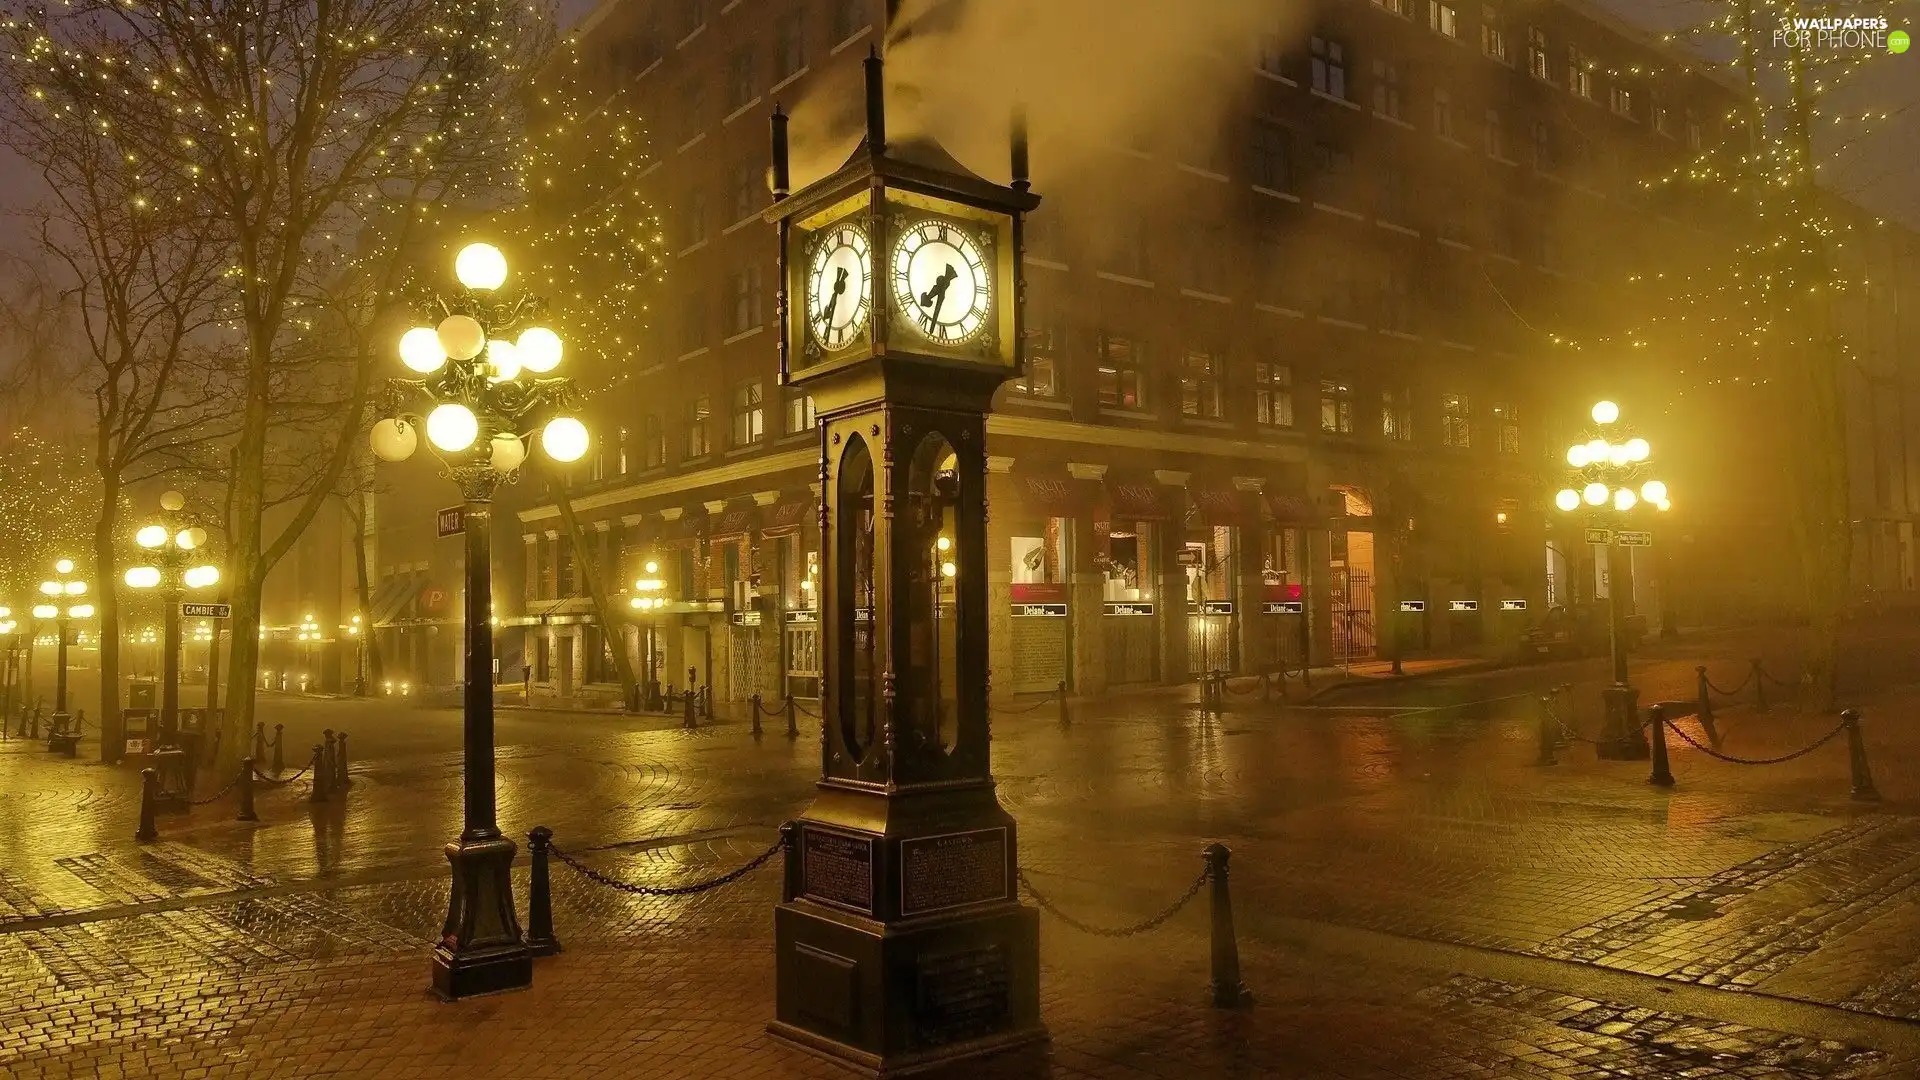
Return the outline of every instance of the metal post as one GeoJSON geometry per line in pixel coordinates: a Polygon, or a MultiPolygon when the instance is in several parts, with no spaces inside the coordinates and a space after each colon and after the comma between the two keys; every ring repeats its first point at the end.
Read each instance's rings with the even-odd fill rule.
{"type": "Polygon", "coordinates": [[[271,765],[273,773],[277,776],[285,770],[283,749],[284,741],[284,725],[276,722],[275,729],[276,733],[272,745],[272,754],[271,765]]]}
{"type": "Polygon", "coordinates": [[[257,821],[258,817],[255,808],[254,775],[255,759],[250,757],[242,760],[240,767],[239,787],[240,803],[236,820],[246,822],[257,821]]]}
{"type": "Polygon", "coordinates": [[[347,743],[347,734],[343,731],[338,734],[336,741],[335,772],[335,781],[334,786],[336,790],[344,791],[351,786],[346,747],[347,743]]]}
{"type": "Polygon", "coordinates": [[[696,691],[690,687],[686,692],[684,698],[684,709],[683,728],[688,729],[693,729],[697,726],[696,721],[696,691]]]}
{"type": "Polygon", "coordinates": [[[761,721],[761,711],[762,695],[757,692],[751,696],[752,722],[751,733],[756,739],[762,736],[761,721]]]}
{"type": "Polygon", "coordinates": [[[797,709],[794,697],[790,694],[785,699],[786,736],[791,739],[798,737],[797,724],[797,709]]]}
{"type": "MultiPolygon", "coordinates": [[[[163,619],[162,647],[163,651],[160,725],[166,745],[181,745],[179,738],[179,715],[180,605],[184,593],[170,583],[165,595],[165,608],[163,619]]],[[[167,566],[166,573],[177,575],[179,571],[177,565],[162,564],[167,566]]]]}
{"type": "Polygon", "coordinates": [[[323,746],[317,744],[313,747],[310,768],[311,783],[309,801],[315,803],[326,802],[328,797],[327,773],[323,746]]]}
{"type": "Polygon", "coordinates": [[[264,722],[257,722],[253,743],[253,760],[257,761],[266,759],[266,742],[264,733],[265,727],[264,722]]]}
{"type": "Polygon", "coordinates": [[[1650,711],[1650,726],[1652,730],[1652,771],[1648,781],[1652,785],[1668,788],[1674,787],[1675,782],[1670,770],[1666,730],[1667,723],[1664,705],[1654,705],[1650,711]]]}
{"type": "Polygon", "coordinates": [[[1754,685],[1756,698],[1755,709],[1759,712],[1767,712],[1769,707],[1766,695],[1765,682],[1766,678],[1760,658],[1752,658],[1751,663],[1751,678],[1754,685]]]}
{"type": "Polygon", "coordinates": [[[563,950],[553,931],[550,890],[549,849],[552,831],[542,824],[529,832],[530,876],[528,923],[524,941],[529,951],[536,956],[548,956],[563,950]]]}
{"type": "Polygon", "coordinates": [[[1540,710],[1538,724],[1538,737],[1539,741],[1538,754],[1535,764],[1541,766],[1552,766],[1558,764],[1555,755],[1556,733],[1552,715],[1553,705],[1551,695],[1541,695],[1539,699],[1540,710]]]}
{"type": "Polygon", "coordinates": [[[325,755],[323,761],[323,766],[327,774],[328,787],[330,792],[337,788],[337,750],[335,734],[331,729],[323,729],[325,755]]]}
{"type": "Polygon", "coordinates": [[[208,647],[208,672],[205,707],[209,722],[213,722],[218,712],[218,698],[220,657],[219,653],[223,620],[210,620],[211,634],[208,647]]]}
{"type": "Polygon", "coordinates": [[[1071,719],[1067,691],[1067,685],[1065,680],[1060,680],[1057,687],[1059,714],[1059,719],[1062,726],[1070,725],[1071,719]]]}
{"type": "Polygon", "coordinates": [[[1717,750],[1721,745],[1721,740],[1718,734],[1712,709],[1710,687],[1705,665],[1696,667],[1698,699],[1696,713],[1709,738],[1711,745],[1717,750]]]}
{"type": "MultiPolygon", "coordinates": [[[[68,609],[63,600],[60,609],[62,613],[56,621],[58,639],[56,651],[56,699],[51,730],[62,730],[67,714],[67,645],[69,621],[64,612],[68,609]]],[[[37,724],[38,716],[37,709],[35,717],[37,724]]],[[[39,738],[36,730],[35,739],[39,738]]]]}
{"type": "Polygon", "coordinates": [[[1216,1007],[1229,1008],[1243,1007],[1252,1003],[1252,995],[1241,978],[1229,888],[1228,866],[1231,850],[1217,842],[1209,845],[1204,851],[1210,885],[1211,987],[1213,1003],[1216,1007]]]}
{"type": "Polygon", "coordinates": [[[157,839],[156,814],[156,797],[158,781],[156,770],[149,767],[141,770],[142,789],[139,822],[135,836],[136,840],[147,841],[157,839]]]}
{"type": "Polygon", "coordinates": [[[1859,801],[1878,801],[1880,797],[1873,783],[1859,723],[1861,712],[1857,709],[1847,709],[1841,714],[1847,730],[1852,793],[1852,798],[1859,801]]]}

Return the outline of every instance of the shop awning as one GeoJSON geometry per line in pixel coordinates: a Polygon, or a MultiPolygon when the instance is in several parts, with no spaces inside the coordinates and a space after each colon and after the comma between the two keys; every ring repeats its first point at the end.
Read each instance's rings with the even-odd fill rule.
{"type": "Polygon", "coordinates": [[[1021,507],[1026,512],[1039,517],[1077,517],[1091,513],[1102,498],[1097,482],[1068,477],[1027,475],[1020,477],[1018,485],[1021,507]]]}
{"type": "Polygon", "coordinates": [[[1154,484],[1119,483],[1110,482],[1105,485],[1106,507],[1106,519],[1112,522],[1166,521],[1171,519],[1171,509],[1178,495],[1171,496],[1163,486],[1154,484]]]}
{"type": "Polygon", "coordinates": [[[1265,498],[1268,510],[1275,523],[1286,525],[1311,525],[1319,522],[1322,516],[1310,500],[1300,495],[1269,493],[1265,498]]]}
{"type": "Polygon", "coordinates": [[[374,597],[370,621],[373,626],[392,625],[401,614],[411,607],[426,579],[426,574],[420,570],[395,575],[381,584],[374,597]]]}
{"type": "Polygon", "coordinates": [[[710,540],[733,538],[747,534],[753,527],[755,511],[752,507],[727,511],[709,517],[707,535],[710,540]]]}
{"type": "Polygon", "coordinates": [[[762,532],[769,535],[793,530],[801,527],[813,520],[817,510],[817,504],[810,493],[802,497],[797,497],[778,503],[765,513],[762,524],[762,532]]]}
{"type": "Polygon", "coordinates": [[[1244,526],[1254,524],[1258,518],[1256,498],[1252,493],[1235,490],[1205,489],[1190,489],[1191,503],[1188,518],[1190,522],[1211,526],[1244,526]]]}

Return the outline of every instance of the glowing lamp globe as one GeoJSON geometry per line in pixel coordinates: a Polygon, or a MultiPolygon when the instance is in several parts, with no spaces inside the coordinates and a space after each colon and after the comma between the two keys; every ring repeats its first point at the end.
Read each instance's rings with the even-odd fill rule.
{"type": "Polygon", "coordinates": [[[184,496],[179,491],[170,490],[163,493],[159,500],[163,509],[170,512],[176,512],[184,508],[185,501],[184,496]]]}
{"type": "Polygon", "coordinates": [[[1620,511],[1629,511],[1638,503],[1638,498],[1632,490],[1627,488],[1621,488],[1613,493],[1614,507],[1620,511]]]}
{"type": "Polygon", "coordinates": [[[563,344],[557,333],[543,327],[533,327],[522,332],[516,342],[522,366],[536,373],[546,373],[558,366],[563,354],[563,344]]]}
{"type": "Polygon", "coordinates": [[[1664,498],[1656,502],[1657,509],[1662,512],[1670,511],[1671,505],[1669,500],[1664,498]]]}
{"type": "Polygon", "coordinates": [[[380,460],[391,462],[404,461],[417,450],[418,436],[412,425],[403,420],[390,418],[380,421],[373,425],[370,435],[370,441],[373,452],[380,460]]]}
{"type": "Polygon", "coordinates": [[[1569,512],[1575,510],[1580,504],[1580,493],[1571,489],[1564,489],[1555,494],[1555,504],[1559,510],[1569,512]]]}
{"type": "Polygon", "coordinates": [[[439,324],[435,332],[438,344],[447,357],[460,361],[470,360],[481,353],[486,343],[485,330],[478,321],[467,315],[452,315],[439,324]]]}
{"type": "Polygon", "coordinates": [[[1593,406],[1590,414],[1594,422],[1603,425],[1614,423],[1619,418],[1619,409],[1616,403],[1610,401],[1602,400],[1593,406]]]}
{"type": "Polygon", "coordinates": [[[403,363],[410,370],[424,374],[436,372],[445,362],[448,355],[437,330],[427,327],[416,327],[404,332],[399,343],[399,353],[403,363]]]}
{"type": "Polygon", "coordinates": [[[426,421],[427,435],[433,445],[443,451],[452,452],[462,451],[473,445],[478,433],[478,423],[473,413],[463,405],[449,402],[439,405],[429,414],[426,421]]]}
{"type": "Polygon", "coordinates": [[[1646,439],[1637,437],[1627,441],[1626,448],[1630,461],[1645,461],[1650,455],[1650,444],[1646,439]]]}
{"type": "Polygon", "coordinates": [[[1595,439],[1586,444],[1586,452],[1590,464],[1602,464],[1608,460],[1610,447],[1604,440],[1595,439]]]}
{"type": "Polygon", "coordinates": [[[589,438],[587,430],[582,422],[573,417],[558,417],[548,423],[542,431],[541,442],[543,450],[556,461],[571,462],[579,460],[587,451],[589,438]]]}
{"type": "Polygon", "coordinates": [[[1668,493],[1667,486],[1661,481],[1656,479],[1647,481],[1641,488],[1640,494],[1643,499],[1650,503],[1658,504],[1666,501],[1668,493]]]}
{"type": "Polygon", "coordinates": [[[166,527],[159,525],[150,525],[140,529],[136,534],[136,543],[143,548],[156,549],[164,546],[167,542],[168,537],[166,527]]]}
{"type": "Polygon", "coordinates": [[[78,605],[68,609],[68,615],[73,618],[85,619],[94,616],[94,608],[90,605],[78,605]]]}
{"type": "Polygon", "coordinates": [[[219,570],[215,566],[205,565],[191,568],[186,571],[184,577],[185,584],[190,588],[204,588],[216,584],[220,578],[219,570]]]}
{"type": "Polygon", "coordinates": [[[176,546],[183,550],[193,550],[203,545],[206,540],[206,532],[197,526],[179,532],[174,538],[176,546]]]}
{"type": "Polygon", "coordinates": [[[51,619],[57,617],[58,613],[58,609],[51,605],[36,605],[33,609],[33,614],[36,619],[51,619]]]}
{"type": "Polygon", "coordinates": [[[58,596],[62,592],[59,583],[50,581],[43,581],[40,586],[40,590],[44,595],[51,596],[58,596]]]}
{"type": "Polygon", "coordinates": [[[125,574],[125,580],[128,585],[134,588],[149,588],[157,586],[162,578],[160,572],[157,567],[147,566],[128,568],[125,574]]]}
{"type": "Polygon", "coordinates": [[[466,246],[456,255],[455,266],[456,276],[462,285],[474,290],[487,291],[499,288],[505,281],[507,274],[507,264],[504,255],[494,246],[484,243],[474,243],[466,246]]]}
{"type": "Polygon", "coordinates": [[[1590,458],[1585,444],[1576,444],[1567,451],[1566,460],[1570,466],[1577,469],[1586,467],[1589,463],[1590,458]]]}
{"type": "Polygon", "coordinates": [[[490,467],[496,471],[502,473],[511,473],[525,461],[527,454],[526,446],[521,438],[508,432],[494,436],[491,445],[490,467]]]}
{"type": "Polygon", "coordinates": [[[1594,483],[1586,486],[1583,493],[1584,501],[1591,506],[1603,506],[1609,495],[1609,491],[1605,484],[1594,483]]]}
{"type": "Polygon", "coordinates": [[[1616,467],[1627,465],[1632,459],[1630,449],[1625,445],[1616,445],[1608,447],[1608,460],[1616,467]]]}
{"type": "Polygon", "coordinates": [[[956,565],[952,562],[942,562],[941,567],[942,575],[947,578],[953,578],[956,574],[956,565]]]}
{"type": "Polygon", "coordinates": [[[83,581],[70,581],[65,584],[64,590],[67,595],[73,596],[84,595],[87,591],[87,584],[83,581]]]}
{"type": "Polygon", "coordinates": [[[512,380],[520,374],[522,362],[513,343],[502,339],[494,339],[487,342],[487,352],[489,367],[488,378],[490,382],[499,382],[512,380]]]}
{"type": "Polygon", "coordinates": [[[644,569],[650,575],[658,572],[658,565],[656,561],[649,560],[645,565],[644,569]]]}
{"type": "Polygon", "coordinates": [[[72,560],[63,558],[56,562],[55,567],[57,573],[62,574],[67,574],[73,572],[74,564],[72,560]]]}

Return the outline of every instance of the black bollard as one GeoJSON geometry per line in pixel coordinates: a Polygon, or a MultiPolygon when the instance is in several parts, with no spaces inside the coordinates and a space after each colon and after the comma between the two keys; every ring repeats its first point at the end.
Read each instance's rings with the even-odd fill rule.
{"type": "Polygon", "coordinates": [[[1714,749],[1720,749],[1721,740],[1718,734],[1712,709],[1709,681],[1706,672],[1706,666],[1696,667],[1698,699],[1696,714],[1714,749]]]}
{"type": "Polygon", "coordinates": [[[1873,782],[1859,725],[1860,713],[1858,709],[1846,709],[1841,715],[1847,729],[1851,779],[1852,798],[1859,801],[1879,801],[1880,797],[1873,782]]]}
{"type": "Polygon", "coordinates": [[[283,725],[276,722],[275,729],[276,734],[272,746],[272,758],[271,765],[273,773],[277,776],[283,772],[285,767],[283,752],[284,736],[283,725]]]}
{"type": "Polygon", "coordinates": [[[40,736],[40,720],[41,712],[40,707],[36,704],[33,711],[31,721],[31,731],[30,738],[38,740],[40,736]]]}
{"type": "Polygon", "coordinates": [[[528,923],[523,942],[534,956],[549,956],[563,950],[553,931],[550,890],[549,850],[552,833],[548,827],[541,825],[529,832],[530,880],[528,923]]]}
{"type": "Polygon", "coordinates": [[[266,750],[265,727],[264,722],[257,722],[253,743],[253,761],[266,760],[266,750]]]}
{"type": "Polygon", "coordinates": [[[1751,678],[1754,684],[1756,698],[1755,709],[1759,712],[1767,712],[1769,708],[1766,695],[1765,682],[1766,678],[1760,658],[1753,658],[1751,662],[1751,678]]]}
{"type": "Polygon", "coordinates": [[[713,689],[711,684],[706,684],[701,690],[701,716],[711,719],[713,715],[713,689]]]}
{"type": "Polygon", "coordinates": [[[239,808],[236,820],[244,822],[258,821],[258,817],[255,808],[254,776],[255,758],[245,758],[240,764],[241,771],[238,782],[239,794],[239,808]]]}
{"type": "Polygon", "coordinates": [[[1551,695],[1541,695],[1539,700],[1540,710],[1538,725],[1539,746],[1536,766],[1552,766],[1558,764],[1555,756],[1556,726],[1553,721],[1553,704],[1551,695]]]}
{"type": "Polygon", "coordinates": [[[310,767],[311,784],[309,801],[315,803],[327,802],[328,797],[327,772],[324,749],[321,745],[314,745],[310,767]]]}
{"type": "MultiPolygon", "coordinates": [[[[798,858],[787,857],[782,860],[785,871],[782,884],[783,888],[782,895],[784,903],[792,903],[804,890],[804,866],[798,858]]],[[[778,826],[783,850],[790,855],[794,851],[799,828],[795,821],[789,820],[778,826]]]]}
{"type": "Polygon", "coordinates": [[[1667,723],[1664,706],[1656,705],[1650,709],[1652,736],[1652,771],[1648,781],[1652,785],[1669,788],[1673,787],[1675,782],[1670,770],[1666,732],[1667,723]]]}
{"type": "Polygon", "coordinates": [[[335,781],[337,775],[336,760],[336,741],[334,732],[330,729],[323,729],[324,748],[325,756],[323,762],[330,794],[336,786],[335,781]]]}
{"type": "Polygon", "coordinates": [[[1228,870],[1230,851],[1225,845],[1215,842],[1204,850],[1210,885],[1211,915],[1210,925],[1211,947],[1211,986],[1213,1003],[1216,1007],[1229,1008],[1243,1007],[1252,1004],[1253,996],[1241,979],[1229,889],[1228,870]]]}
{"type": "Polygon", "coordinates": [[[798,736],[797,723],[797,707],[793,697],[790,693],[785,699],[786,736],[792,740],[798,736]]]}
{"type": "Polygon", "coordinates": [[[691,730],[697,726],[696,717],[696,691],[691,688],[684,695],[684,711],[683,728],[691,730]]]}
{"type": "Polygon", "coordinates": [[[158,778],[156,770],[150,767],[141,770],[142,787],[139,824],[136,833],[136,840],[147,841],[157,839],[158,835],[156,824],[156,801],[158,778]]]}
{"type": "Polygon", "coordinates": [[[343,731],[336,736],[335,772],[332,786],[334,790],[343,792],[351,786],[346,747],[347,743],[347,734],[343,731]]]}
{"type": "Polygon", "coordinates": [[[1060,680],[1057,685],[1059,720],[1062,726],[1068,726],[1071,722],[1070,711],[1068,702],[1067,685],[1065,680],[1060,680]]]}
{"type": "Polygon", "coordinates": [[[762,737],[761,715],[762,695],[757,692],[751,698],[752,719],[751,734],[756,739],[762,737]]]}

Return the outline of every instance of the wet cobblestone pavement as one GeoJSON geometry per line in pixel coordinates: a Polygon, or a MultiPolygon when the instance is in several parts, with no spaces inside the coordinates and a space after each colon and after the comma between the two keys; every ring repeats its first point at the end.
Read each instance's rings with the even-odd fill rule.
{"type": "MultiPolygon", "coordinates": [[[[993,744],[1003,803],[1020,819],[1023,860],[1037,888],[1087,922],[1122,924],[1157,909],[1193,879],[1204,842],[1228,842],[1251,1010],[1225,1013],[1206,1006],[1205,912],[1196,903],[1149,937],[1111,943],[1043,917],[1044,1015],[1054,1038],[1044,1054],[966,1071],[984,1077],[1722,1077],[1796,1079],[1920,1076],[1920,732],[1905,728],[1920,694],[1895,689],[1865,703],[1878,805],[1850,800],[1844,744],[1769,768],[1726,765],[1674,740],[1672,792],[1648,786],[1646,763],[1601,762],[1578,744],[1559,750],[1561,765],[1536,767],[1534,688],[1595,675],[1591,666],[1560,666],[1408,685],[1385,701],[1334,698],[1310,709],[1237,698],[1216,718],[1169,693],[1080,705],[1065,727],[1050,708],[999,719],[993,744]]],[[[268,702],[296,746],[326,727],[352,731],[354,787],[341,802],[308,804],[303,783],[259,791],[259,824],[233,822],[230,800],[161,820],[161,841],[136,845],[137,779],[16,742],[0,745],[0,1076],[832,1076],[836,1071],[770,1039],[772,868],[695,898],[631,898],[554,867],[555,923],[568,951],[540,962],[532,991],[448,1007],[426,996],[427,949],[446,907],[444,843],[459,831],[458,715],[362,702],[268,702]]],[[[679,885],[745,864],[811,796],[819,745],[725,719],[689,733],[670,719],[502,712],[499,756],[502,827],[517,836],[539,822],[598,870],[632,881],[679,885]]],[[[1759,756],[1805,745],[1832,725],[1821,716],[1722,709],[1726,752],[1759,756]]],[[[1693,656],[1638,670],[1644,700],[1690,695],[1693,656]]]]}

